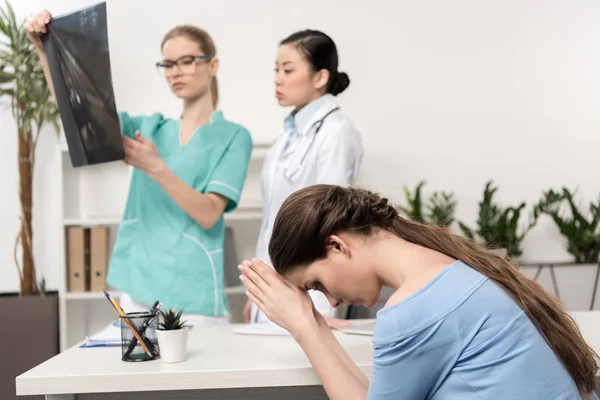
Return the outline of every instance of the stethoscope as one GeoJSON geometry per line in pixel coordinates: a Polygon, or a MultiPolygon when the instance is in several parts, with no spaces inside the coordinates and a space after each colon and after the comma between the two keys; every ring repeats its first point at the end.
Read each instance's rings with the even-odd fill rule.
{"type": "Polygon", "coordinates": [[[340,107],[336,107],[323,116],[320,120],[316,121],[302,138],[300,142],[294,151],[290,158],[290,161],[284,166],[283,170],[283,174],[288,180],[302,168],[304,161],[314,142],[317,134],[320,130],[322,126],[325,119],[331,114],[336,111],[340,109],[340,107]],[[311,136],[310,141],[308,145],[301,156],[300,160],[293,169],[291,167],[296,158],[298,152],[301,148],[305,141],[309,135],[311,136]],[[314,128],[314,131],[311,135],[310,133],[314,128]]]}
{"type": "MultiPolygon", "coordinates": [[[[325,119],[331,114],[336,111],[340,110],[340,107],[336,107],[327,113],[319,120],[314,123],[303,137],[291,156],[289,161],[283,170],[283,175],[289,180],[298,171],[302,168],[304,161],[314,142],[317,134],[320,130],[322,126],[325,119]],[[309,134],[314,128],[314,131],[311,136],[310,142],[308,146],[302,155],[299,163],[291,170],[291,166],[299,150],[309,134]]],[[[253,317],[251,317],[253,322],[257,322],[258,315],[261,311],[257,309],[253,317]]]]}

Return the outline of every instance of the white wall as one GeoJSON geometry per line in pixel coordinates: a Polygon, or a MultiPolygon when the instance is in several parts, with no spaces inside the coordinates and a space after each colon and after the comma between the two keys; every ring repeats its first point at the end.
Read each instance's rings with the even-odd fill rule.
{"type": "MultiPolygon", "coordinates": [[[[589,200],[599,193],[600,102],[600,3],[594,1],[522,0],[483,2],[477,0],[433,1],[381,1],[368,4],[363,1],[219,0],[123,1],[109,0],[109,31],[114,83],[119,108],[135,113],[163,112],[176,117],[180,107],[152,65],[160,58],[159,45],[162,35],[176,23],[193,23],[206,28],[216,41],[220,58],[221,105],[228,117],[249,127],[256,142],[272,141],[287,110],[278,107],[273,96],[272,71],[277,42],[293,31],[304,28],[323,29],[337,42],[341,58],[341,69],[348,73],[353,83],[338,100],[363,134],[366,154],[360,182],[397,200],[402,200],[402,185],[428,179],[427,189],[455,190],[459,203],[458,218],[473,223],[485,181],[493,178],[499,186],[498,199],[509,203],[536,201],[542,190],[563,185],[578,189],[589,200]]],[[[0,160],[0,184],[6,189],[0,234],[0,292],[17,289],[11,249],[17,228],[16,171],[16,143],[8,114],[3,111],[1,144],[5,154],[0,160]]],[[[524,258],[554,260],[567,258],[562,240],[553,225],[543,220],[527,238],[524,258]]],[[[51,138],[39,149],[47,155],[46,183],[36,176],[36,228],[51,219],[53,203],[42,201],[41,196],[50,193],[52,178],[50,172],[56,165],[51,138]]],[[[17,14],[23,17],[45,7],[56,15],[96,2],[83,0],[13,1],[17,14]]],[[[37,247],[38,264],[58,249],[37,247]]],[[[38,246],[44,235],[36,232],[38,246]]],[[[58,282],[49,270],[50,282],[58,282]]]]}

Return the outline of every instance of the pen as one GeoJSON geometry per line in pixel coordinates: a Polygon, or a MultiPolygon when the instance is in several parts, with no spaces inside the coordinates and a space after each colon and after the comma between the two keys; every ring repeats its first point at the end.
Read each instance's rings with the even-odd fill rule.
{"type": "MultiPolygon", "coordinates": [[[[143,335],[150,324],[156,316],[160,307],[158,306],[160,305],[159,301],[156,301],[150,310],[151,316],[144,322],[139,331],[140,335],[143,335]]],[[[130,354],[134,349],[138,341],[134,336],[130,341],[130,342],[126,351],[124,355],[126,356],[130,354]]]]}
{"type": "Polygon", "coordinates": [[[115,309],[116,309],[120,316],[124,317],[125,322],[127,323],[129,327],[132,331],[134,335],[140,343],[144,350],[149,356],[154,356],[152,354],[131,322],[124,312],[115,300],[111,298],[109,294],[105,291],[103,291],[105,296],[111,303],[115,309]]]}

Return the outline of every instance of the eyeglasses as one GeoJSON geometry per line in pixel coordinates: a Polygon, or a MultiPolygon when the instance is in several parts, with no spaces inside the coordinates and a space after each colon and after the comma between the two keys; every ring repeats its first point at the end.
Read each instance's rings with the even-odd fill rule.
{"type": "Polygon", "coordinates": [[[164,60],[156,63],[156,66],[160,73],[166,73],[172,70],[176,65],[180,72],[184,74],[192,74],[195,70],[197,60],[206,61],[210,61],[214,56],[200,55],[201,56],[185,55],[174,61],[164,60]]]}

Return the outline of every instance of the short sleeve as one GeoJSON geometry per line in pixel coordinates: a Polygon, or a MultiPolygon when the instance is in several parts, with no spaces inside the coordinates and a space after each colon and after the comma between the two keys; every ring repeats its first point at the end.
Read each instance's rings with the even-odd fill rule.
{"type": "Polygon", "coordinates": [[[225,208],[225,212],[232,212],[238,205],[242,190],[244,186],[247,175],[248,166],[252,150],[252,140],[249,132],[242,128],[237,131],[211,175],[205,190],[206,193],[212,192],[226,197],[230,200],[225,208]]]}
{"type": "Polygon", "coordinates": [[[379,344],[374,336],[374,364],[368,392],[367,400],[383,400],[410,399],[419,400],[430,399],[439,388],[454,366],[459,356],[459,343],[457,322],[455,318],[445,318],[417,333],[399,338],[398,340],[379,344]]]}
{"type": "Polygon", "coordinates": [[[136,131],[141,129],[142,122],[144,118],[140,116],[138,117],[134,117],[130,116],[127,112],[119,112],[119,121],[121,129],[122,134],[133,139],[136,131]]]}

